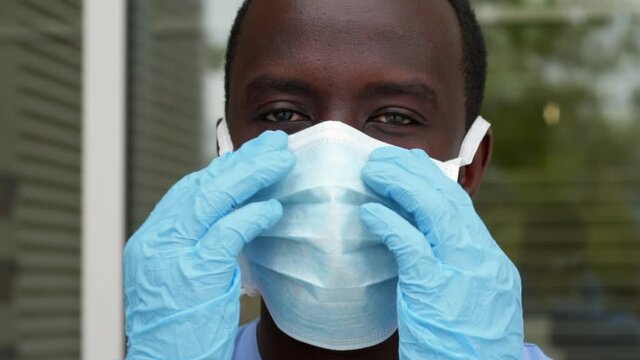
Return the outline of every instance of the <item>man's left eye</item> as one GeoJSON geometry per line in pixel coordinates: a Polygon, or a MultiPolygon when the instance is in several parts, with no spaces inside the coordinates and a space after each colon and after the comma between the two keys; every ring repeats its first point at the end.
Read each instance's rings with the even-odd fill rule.
{"type": "Polygon", "coordinates": [[[407,116],[395,113],[385,113],[387,114],[382,114],[371,118],[370,120],[375,122],[392,125],[401,126],[409,125],[415,122],[414,120],[407,116]]]}

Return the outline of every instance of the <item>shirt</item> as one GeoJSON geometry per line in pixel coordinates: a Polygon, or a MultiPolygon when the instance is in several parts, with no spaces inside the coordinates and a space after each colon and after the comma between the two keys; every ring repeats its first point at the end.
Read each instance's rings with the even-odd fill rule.
{"type": "MultiPolygon", "coordinates": [[[[237,334],[234,353],[233,360],[261,360],[261,358],[258,350],[256,330],[258,321],[257,320],[240,328],[237,334]]],[[[522,360],[550,360],[535,344],[525,344],[523,349],[522,360]]]]}

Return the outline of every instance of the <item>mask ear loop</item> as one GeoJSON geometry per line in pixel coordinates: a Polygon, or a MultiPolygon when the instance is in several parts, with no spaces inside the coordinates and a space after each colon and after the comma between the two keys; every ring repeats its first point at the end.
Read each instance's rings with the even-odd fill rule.
{"type": "Polygon", "coordinates": [[[217,136],[217,141],[219,150],[218,153],[219,156],[223,156],[228,153],[232,152],[234,150],[234,146],[232,141],[230,135],[227,123],[225,119],[220,119],[217,125],[217,130],[216,128],[217,136]]]}
{"type": "MultiPolygon", "coordinates": [[[[228,127],[226,120],[222,118],[218,121],[216,130],[217,134],[218,151],[218,155],[222,156],[233,151],[234,149],[233,143],[231,139],[228,127]]],[[[241,296],[245,296],[254,297],[259,295],[259,292],[256,286],[250,281],[249,270],[246,260],[242,254],[237,258],[240,264],[242,276],[241,283],[241,296]]]]}
{"type": "Polygon", "coordinates": [[[479,116],[474,122],[464,139],[462,143],[459,157],[460,161],[460,167],[466,166],[472,163],[474,158],[481,143],[491,126],[492,125],[481,116],[479,116]]]}
{"type": "Polygon", "coordinates": [[[461,168],[472,163],[476,153],[483,139],[491,125],[481,116],[476,119],[467,133],[461,145],[459,156],[456,158],[440,164],[441,169],[447,177],[456,182],[458,181],[459,172],[461,168]]]}
{"type": "Polygon", "coordinates": [[[256,297],[260,295],[259,291],[255,283],[251,281],[251,277],[249,273],[250,269],[243,253],[238,258],[238,262],[240,266],[241,270],[241,289],[240,296],[256,297]]]}

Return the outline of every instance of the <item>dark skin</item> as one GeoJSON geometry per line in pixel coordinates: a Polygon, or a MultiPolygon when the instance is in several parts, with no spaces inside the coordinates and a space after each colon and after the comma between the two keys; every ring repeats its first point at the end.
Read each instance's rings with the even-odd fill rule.
{"type": "MultiPolygon", "coordinates": [[[[339,120],[379,140],[408,149],[423,149],[432,157],[444,161],[457,157],[465,131],[465,80],[461,70],[462,48],[460,29],[454,10],[447,1],[383,0],[255,0],[246,16],[231,73],[231,86],[227,113],[232,141],[238,146],[268,130],[283,130],[291,134],[326,120],[339,120]]],[[[257,336],[262,360],[315,359],[398,359],[398,334],[373,347],[360,350],[340,352],[318,348],[295,340],[278,329],[263,302],[257,336]]],[[[462,169],[459,182],[471,196],[475,194],[491,156],[492,138],[490,133],[484,139],[472,164],[462,169]]]]}

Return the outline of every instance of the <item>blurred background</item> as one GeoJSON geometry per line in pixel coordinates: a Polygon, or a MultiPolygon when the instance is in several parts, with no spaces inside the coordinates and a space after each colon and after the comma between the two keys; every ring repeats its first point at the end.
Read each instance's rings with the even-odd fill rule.
{"type": "MultiPolygon", "coordinates": [[[[640,0],[473,0],[487,39],[491,63],[483,115],[493,123],[495,142],[494,161],[475,203],[496,239],[518,266],[522,275],[527,341],[538,343],[554,359],[640,359],[640,0]]],[[[82,248],[89,240],[82,236],[83,208],[83,126],[89,120],[83,117],[83,26],[83,7],[87,0],[0,0],[0,360],[29,359],[76,359],[81,358],[82,248]]],[[[123,45],[126,50],[125,191],[114,195],[125,199],[126,237],[138,227],[168,187],[184,175],[207,164],[215,154],[215,121],[223,115],[223,70],[226,38],[240,0],[131,0],[126,2],[127,35],[123,45]]],[[[244,300],[243,323],[257,317],[256,300],[244,300]]],[[[121,276],[119,264],[114,264],[113,277],[121,276]]]]}

